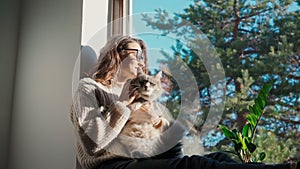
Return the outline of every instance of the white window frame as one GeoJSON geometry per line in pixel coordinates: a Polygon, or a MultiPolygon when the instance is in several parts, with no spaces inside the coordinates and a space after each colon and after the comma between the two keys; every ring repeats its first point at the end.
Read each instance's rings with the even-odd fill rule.
{"type": "Polygon", "coordinates": [[[132,14],[132,0],[110,0],[109,3],[109,7],[110,11],[108,15],[108,23],[112,23],[112,27],[108,33],[108,36],[111,36],[119,34],[125,35],[130,33],[131,31],[131,21],[129,16],[132,14]]]}

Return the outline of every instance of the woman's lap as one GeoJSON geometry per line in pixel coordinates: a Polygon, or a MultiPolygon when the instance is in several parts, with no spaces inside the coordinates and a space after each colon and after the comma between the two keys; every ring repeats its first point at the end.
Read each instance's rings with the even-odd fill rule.
{"type": "Polygon", "coordinates": [[[112,160],[101,165],[98,169],[289,169],[290,167],[286,164],[271,165],[259,164],[246,164],[238,163],[233,160],[223,153],[214,153],[203,156],[196,155],[192,156],[185,156],[181,158],[159,159],[150,159],[152,158],[144,159],[135,159],[127,160],[123,159],[119,160],[112,160]]]}
{"type": "Polygon", "coordinates": [[[102,164],[98,169],[169,169],[172,164],[173,159],[152,159],[148,158],[150,159],[134,159],[128,160],[130,159],[124,160],[111,160],[102,164]]]}

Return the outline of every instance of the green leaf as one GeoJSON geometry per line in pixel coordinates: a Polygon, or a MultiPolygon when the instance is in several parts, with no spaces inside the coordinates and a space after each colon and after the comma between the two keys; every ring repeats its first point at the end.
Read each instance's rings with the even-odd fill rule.
{"type": "Polygon", "coordinates": [[[266,105],[266,102],[268,94],[270,91],[272,87],[272,84],[264,84],[259,92],[258,96],[254,101],[256,106],[260,106],[259,107],[262,111],[266,105]]]}
{"type": "Polygon", "coordinates": [[[231,141],[235,144],[233,145],[235,145],[240,143],[241,142],[237,139],[231,141]]]}
{"type": "Polygon", "coordinates": [[[263,152],[259,154],[258,162],[259,161],[263,161],[264,160],[266,156],[265,152],[263,152]]]}
{"type": "Polygon", "coordinates": [[[255,127],[257,123],[257,119],[259,119],[255,116],[257,115],[251,114],[247,114],[247,119],[250,124],[254,127],[255,127]]]}
{"type": "Polygon", "coordinates": [[[228,138],[232,139],[236,139],[235,134],[225,126],[221,125],[218,126],[221,128],[221,129],[224,135],[228,138]]]}
{"type": "Polygon", "coordinates": [[[250,152],[251,153],[253,153],[255,151],[256,147],[256,145],[250,142],[246,141],[246,145],[248,149],[250,152]]]}
{"type": "Polygon", "coordinates": [[[262,100],[266,100],[268,95],[269,94],[265,92],[267,91],[261,90],[258,95],[258,98],[259,96],[262,100]]]}
{"type": "Polygon", "coordinates": [[[238,137],[238,133],[240,133],[236,130],[238,129],[233,129],[232,132],[234,135],[234,139],[237,139],[238,137]]]}
{"type": "Polygon", "coordinates": [[[260,109],[264,109],[264,108],[261,98],[258,97],[254,100],[255,104],[255,105],[259,106],[260,109]]]}
{"type": "Polygon", "coordinates": [[[242,148],[244,150],[248,149],[247,148],[246,142],[245,139],[241,133],[238,133],[238,137],[240,142],[242,145],[241,149],[242,148]]]}
{"type": "Polygon", "coordinates": [[[252,141],[251,137],[245,137],[246,141],[251,142],[252,142],[252,141]]]}
{"type": "Polygon", "coordinates": [[[235,151],[238,152],[242,149],[242,143],[237,143],[239,144],[235,144],[234,147],[235,151]]]}
{"type": "Polygon", "coordinates": [[[257,105],[253,105],[253,107],[255,110],[257,116],[260,116],[262,113],[262,109],[257,105]]]}
{"type": "Polygon", "coordinates": [[[269,93],[271,90],[273,86],[274,82],[270,82],[272,83],[263,84],[261,91],[264,91],[265,93],[269,93]]]}
{"type": "Polygon", "coordinates": [[[247,124],[243,127],[242,133],[244,137],[251,137],[251,133],[252,133],[250,124],[249,123],[247,124]]]}
{"type": "Polygon", "coordinates": [[[259,107],[259,105],[258,107],[255,103],[253,106],[249,106],[249,110],[253,115],[254,113],[257,117],[257,118],[261,115],[262,111],[259,107]]]}
{"type": "Polygon", "coordinates": [[[253,106],[249,106],[248,110],[249,108],[249,110],[252,114],[256,114],[257,113],[253,106]]]}
{"type": "Polygon", "coordinates": [[[262,107],[262,110],[266,105],[266,97],[265,97],[261,94],[259,94],[258,97],[260,99],[260,103],[262,107]]]}

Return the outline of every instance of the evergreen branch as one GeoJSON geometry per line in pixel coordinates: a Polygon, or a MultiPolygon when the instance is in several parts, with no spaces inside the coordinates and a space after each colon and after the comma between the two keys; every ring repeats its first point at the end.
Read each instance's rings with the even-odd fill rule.
{"type": "Polygon", "coordinates": [[[296,80],[300,80],[300,76],[292,75],[294,74],[290,74],[288,75],[287,76],[287,77],[292,78],[296,80]]]}
{"type": "Polygon", "coordinates": [[[255,33],[255,32],[244,29],[239,28],[238,30],[241,31],[249,33],[255,33]]]}
{"type": "Polygon", "coordinates": [[[271,117],[275,118],[281,121],[283,121],[287,123],[290,123],[294,125],[299,125],[300,123],[300,121],[293,120],[285,118],[281,116],[277,116],[271,115],[271,117]]]}
{"type": "Polygon", "coordinates": [[[234,14],[236,18],[234,21],[235,25],[234,24],[233,35],[233,39],[236,39],[238,31],[238,26],[241,20],[239,13],[237,9],[237,0],[234,0],[233,8],[234,14]]]}
{"type": "Polygon", "coordinates": [[[254,16],[260,15],[261,14],[265,12],[267,12],[272,10],[274,9],[269,8],[271,9],[267,9],[260,11],[247,15],[240,18],[242,20],[250,18],[254,16]]]}
{"type": "Polygon", "coordinates": [[[260,50],[247,50],[245,51],[246,50],[242,51],[243,56],[244,55],[251,54],[255,54],[260,52],[260,50]]]}

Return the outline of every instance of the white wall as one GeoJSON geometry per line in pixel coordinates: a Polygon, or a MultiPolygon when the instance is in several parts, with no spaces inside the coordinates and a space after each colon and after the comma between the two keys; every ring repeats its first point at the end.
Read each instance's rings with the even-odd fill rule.
{"type": "MultiPolygon", "coordinates": [[[[82,0],[2,0],[0,5],[1,21],[0,34],[1,32],[0,55],[0,73],[1,77],[0,100],[0,168],[7,169],[68,169],[75,168],[75,138],[73,128],[69,116],[69,110],[72,99],[72,77],[76,60],[80,53],[82,17],[82,0]]],[[[99,10],[97,16],[101,18],[98,27],[105,27],[107,20],[107,1],[100,0],[102,3],[97,10],[99,10]]]]}
{"type": "Polygon", "coordinates": [[[108,0],[83,0],[82,24],[82,33],[81,35],[82,39],[81,43],[83,47],[82,49],[82,53],[80,61],[78,63],[78,70],[80,72],[80,78],[84,77],[90,70],[90,68],[94,66],[94,62],[95,64],[101,48],[105,44],[107,36],[108,9],[109,7],[108,0]],[[80,71],[79,70],[80,67],[80,71]]]}
{"type": "Polygon", "coordinates": [[[10,148],[9,163],[9,169],[51,169],[55,168],[60,169],[65,169],[74,168],[75,164],[74,136],[69,117],[69,109],[71,101],[71,86],[73,67],[80,49],[81,13],[82,9],[81,0],[22,0],[20,32],[16,68],[16,73],[12,117],[11,140],[10,148]]]}
{"type": "Polygon", "coordinates": [[[101,31],[105,32],[105,27],[107,22],[108,16],[107,18],[108,4],[108,0],[83,0],[82,26],[82,39],[81,44],[83,45],[87,45],[89,40],[98,32],[101,31]]]}
{"type": "Polygon", "coordinates": [[[0,169],[7,169],[7,158],[9,139],[8,141],[9,136],[10,120],[12,105],[14,80],[15,68],[15,64],[17,53],[17,46],[19,14],[19,4],[20,0],[2,0],[0,7],[0,22],[1,20],[0,33],[1,36],[0,41],[0,75],[1,79],[0,81],[1,85],[0,90],[0,169]]]}

